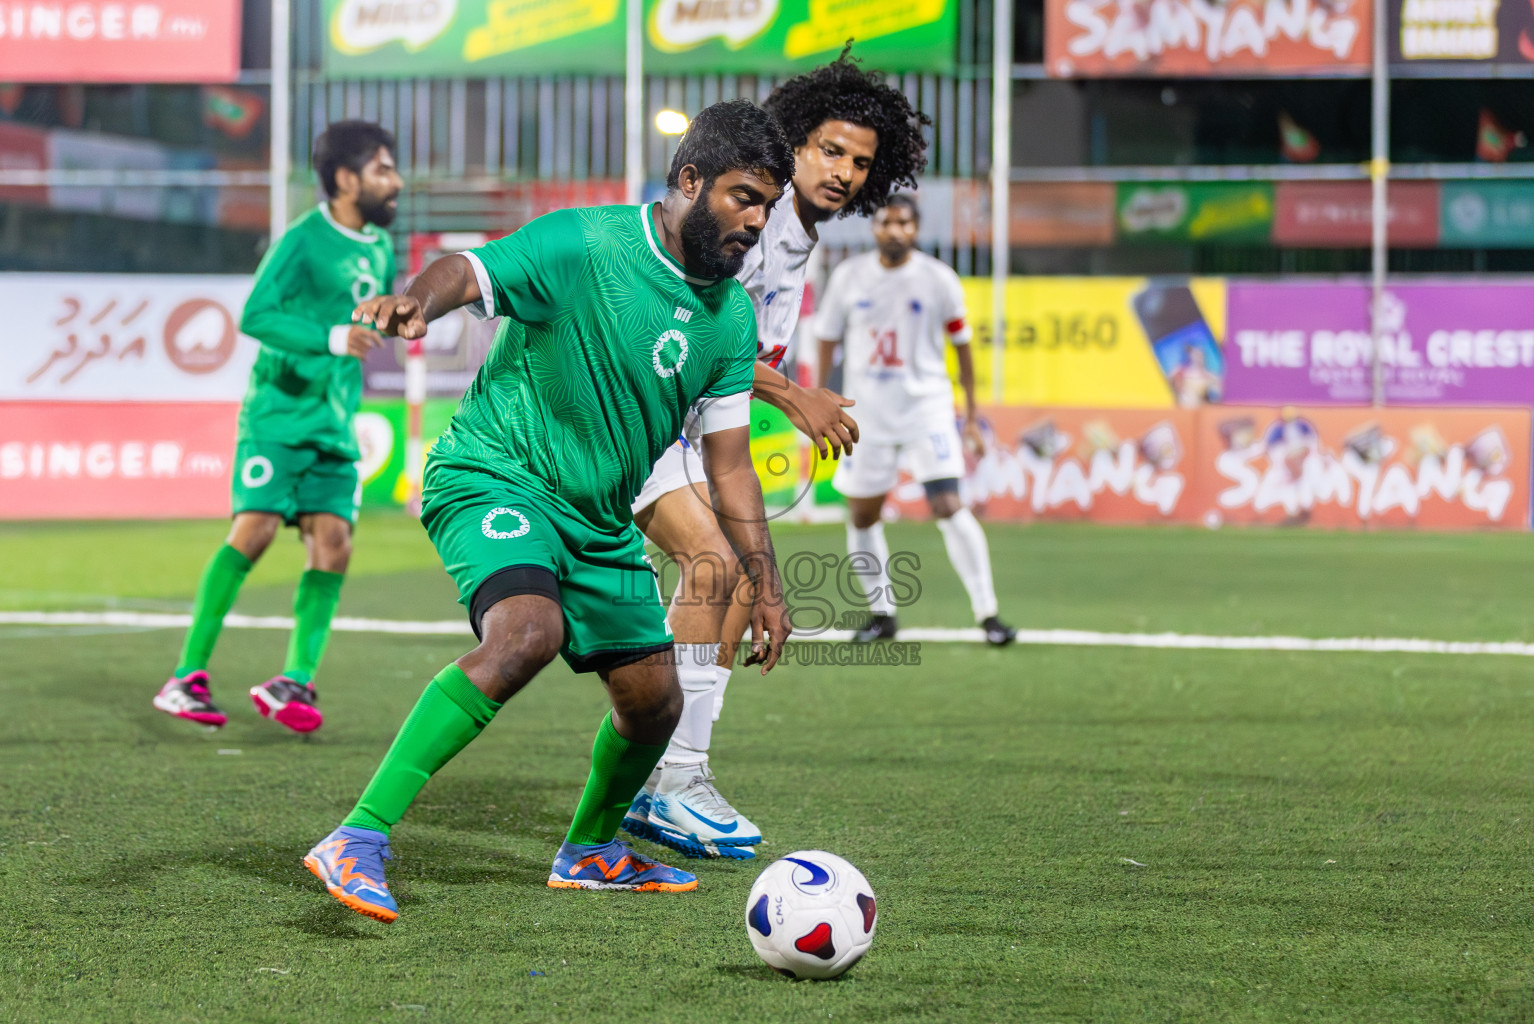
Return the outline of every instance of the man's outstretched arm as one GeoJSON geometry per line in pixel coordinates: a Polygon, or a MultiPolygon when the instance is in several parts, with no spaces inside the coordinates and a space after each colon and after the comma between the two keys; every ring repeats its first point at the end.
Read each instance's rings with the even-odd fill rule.
{"type": "Polygon", "coordinates": [[[476,263],[464,254],[454,254],[435,261],[411,282],[404,295],[384,295],[359,303],[352,315],[354,323],[376,327],[381,334],[411,339],[423,337],[428,323],[457,308],[484,301],[476,263]]]}
{"type": "Polygon", "coordinates": [[[748,424],[705,433],[702,437],[702,456],[716,519],[752,584],[751,651],[746,664],[762,663],[763,675],[776,665],[791,629],[775,555],[768,530],[760,483],[750,459],[748,424]]]}
{"type": "Polygon", "coordinates": [[[795,427],[812,441],[822,458],[839,458],[840,454],[851,453],[853,444],[859,439],[859,429],[855,419],[843,410],[856,403],[824,387],[805,389],[773,367],[759,361],[754,366],[754,395],[785,413],[795,427]]]}

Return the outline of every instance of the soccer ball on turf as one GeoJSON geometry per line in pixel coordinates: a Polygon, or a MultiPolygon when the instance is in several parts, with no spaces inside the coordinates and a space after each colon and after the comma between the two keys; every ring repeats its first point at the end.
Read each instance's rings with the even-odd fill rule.
{"type": "Polygon", "coordinates": [[[828,979],[839,976],[862,958],[871,946],[876,925],[876,906],[873,891],[862,874],[845,859],[823,851],[797,851],[780,858],[762,871],[751,890],[746,911],[747,934],[758,956],[773,969],[795,978],[828,979]]]}

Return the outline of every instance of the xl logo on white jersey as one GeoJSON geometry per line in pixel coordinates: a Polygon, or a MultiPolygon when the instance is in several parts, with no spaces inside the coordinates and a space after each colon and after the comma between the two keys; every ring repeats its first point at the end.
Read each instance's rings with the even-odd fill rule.
{"type": "Polygon", "coordinates": [[[652,350],[652,365],[656,374],[663,379],[673,377],[681,368],[688,357],[688,340],[680,330],[671,329],[660,335],[652,350]],[[666,353],[668,342],[677,342],[674,359],[666,353]]]}

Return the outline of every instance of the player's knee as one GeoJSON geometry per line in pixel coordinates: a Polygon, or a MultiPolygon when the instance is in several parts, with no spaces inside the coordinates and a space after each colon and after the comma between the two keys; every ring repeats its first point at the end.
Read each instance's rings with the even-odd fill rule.
{"type": "Polygon", "coordinates": [[[562,644],[562,623],[558,633],[547,623],[531,619],[526,619],[512,624],[492,635],[488,631],[481,646],[496,677],[507,687],[520,687],[556,657],[562,644]]]}
{"type": "Polygon", "coordinates": [[[924,486],[930,508],[934,516],[940,519],[946,519],[957,513],[962,506],[959,491],[959,481],[955,478],[944,478],[926,482],[924,486]]]}
{"type": "Polygon", "coordinates": [[[338,531],[322,540],[318,550],[320,565],[317,567],[327,572],[344,573],[347,569],[352,552],[352,544],[349,531],[338,531]]]}
{"type": "Polygon", "coordinates": [[[635,693],[625,717],[639,721],[658,732],[664,732],[669,735],[679,723],[684,706],[683,693],[674,673],[670,673],[652,687],[635,693]]]}
{"type": "Polygon", "coordinates": [[[259,559],[270,546],[282,524],[281,516],[259,513],[239,513],[234,518],[226,543],[235,548],[253,562],[259,559]]]}

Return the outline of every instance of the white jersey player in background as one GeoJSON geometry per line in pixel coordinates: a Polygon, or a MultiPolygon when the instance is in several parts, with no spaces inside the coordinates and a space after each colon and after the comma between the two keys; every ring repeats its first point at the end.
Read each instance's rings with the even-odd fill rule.
{"type": "Polygon", "coordinates": [[[987,541],[981,525],[959,498],[959,482],[964,473],[964,442],[981,455],[985,444],[977,422],[973,365],[961,283],[952,269],[915,248],[920,209],[908,194],[895,194],[873,218],[877,250],[845,260],[832,273],[813,328],[821,341],[820,381],[827,380],[837,343],[843,346],[843,391],[857,403],[861,435],[856,453],[840,460],[832,483],[848,500],[850,517],[847,534],[849,556],[872,555],[871,574],[854,573],[866,593],[873,618],[855,637],[864,642],[894,637],[896,624],[881,510],[898,477],[901,460],[924,487],[950,559],[968,593],[975,619],[990,644],[1005,645],[1015,640],[1015,631],[999,620],[987,541]],[[954,345],[966,408],[961,442],[946,363],[945,338],[954,345]]]}
{"type": "MultiPolygon", "coordinates": [[[[775,369],[798,326],[808,261],[818,238],[817,226],[835,216],[875,211],[897,184],[912,187],[926,160],[922,126],[931,123],[879,74],[863,72],[846,52],[835,62],[783,82],[764,103],[794,145],[796,165],[791,188],[780,198],[738,277],[754,304],[760,348],[753,395],[780,409],[815,444],[821,458],[837,458],[852,450],[859,427],[844,408],[852,403],[826,388],[804,389],[775,369]]],[[[739,580],[737,563],[718,527],[699,459],[684,437],[661,457],[633,506],[636,525],[681,569],[668,617],[676,642],[677,671],[684,698],[682,716],[663,758],[624,818],[623,830],[695,857],[754,858],[761,831],[717,792],[708,757],[714,723],[719,717],[735,651],[746,626],[750,581],[739,580]]]]}

